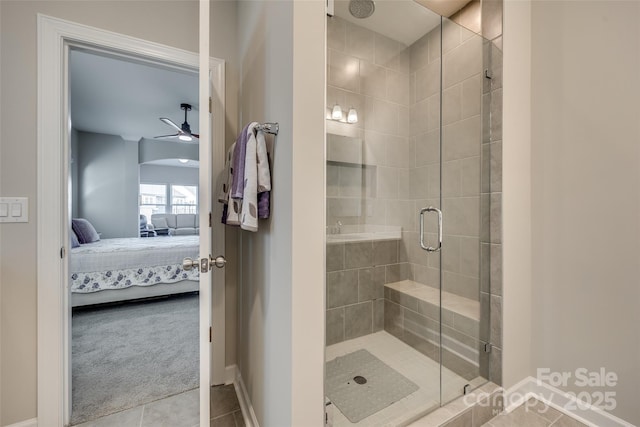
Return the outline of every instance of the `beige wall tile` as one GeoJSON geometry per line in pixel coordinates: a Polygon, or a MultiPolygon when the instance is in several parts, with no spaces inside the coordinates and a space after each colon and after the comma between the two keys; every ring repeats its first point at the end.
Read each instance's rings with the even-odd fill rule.
{"type": "Polygon", "coordinates": [[[336,50],[341,51],[345,51],[346,41],[346,28],[345,21],[340,18],[336,17],[329,17],[327,20],[327,48],[336,50]]]}
{"type": "Polygon", "coordinates": [[[480,155],[481,147],[480,130],[481,132],[480,116],[476,116],[463,120],[444,127],[443,140],[443,158],[445,161],[478,156],[480,155]]]}
{"type": "Polygon", "coordinates": [[[398,103],[405,106],[409,105],[409,74],[389,70],[387,73],[387,100],[398,103]]]}
{"type": "Polygon", "coordinates": [[[387,91],[387,71],[384,67],[378,66],[366,61],[360,60],[361,93],[365,95],[383,99],[386,99],[387,91]]]}
{"type": "Polygon", "coordinates": [[[502,104],[502,89],[500,88],[491,92],[491,116],[490,120],[491,132],[491,141],[495,141],[502,140],[502,111],[503,113],[502,104]]]}
{"type": "Polygon", "coordinates": [[[355,303],[358,301],[358,275],[356,270],[351,270],[349,271],[343,271],[327,273],[327,308],[333,308],[355,303]]]}
{"type": "Polygon", "coordinates": [[[468,40],[464,43],[452,50],[444,54],[443,75],[443,83],[445,88],[461,82],[477,74],[482,72],[482,38],[477,36],[468,40]]]}
{"type": "Polygon", "coordinates": [[[421,134],[415,137],[415,167],[424,166],[430,164],[438,164],[440,161],[440,133],[439,128],[435,130],[421,134]]]}
{"type": "Polygon", "coordinates": [[[392,167],[408,169],[410,165],[409,148],[409,142],[407,138],[395,137],[388,136],[386,143],[386,164],[392,167]]]}
{"type": "Polygon", "coordinates": [[[440,89],[440,59],[438,58],[419,69],[411,75],[415,77],[415,102],[421,101],[435,94],[439,93],[440,89]]]}
{"type": "Polygon", "coordinates": [[[462,84],[457,84],[443,91],[442,112],[442,120],[444,125],[459,121],[462,117],[462,107],[463,103],[462,92],[462,84]]]}
{"type": "Polygon", "coordinates": [[[438,53],[437,57],[439,57],[439,32],[437,42],[429,40],[434,37],[432,32],[416,41],[409,49],[410,61],[410,73],[413,73],[427,65],[430,61],[430,44],[438,45],[438,53]]]}
{"type": "Polygon", "coordinates": [[[480,242],[478,237],[460,237],[460,273],[472,277],[479,277],[480,263],[480,242]]]}
{"type": "MultiPolygon", "coordinates": [[[[480,296],[479,287],[479,279],[447,271],[443,271],[443,276],[442,289],[445,291],[474,300],[478,301],[480,296]]],[[[463,316],[458,316],[461,318],[457,323],[454,319],[454,328],[478,339],[477,321],[473,327],[474,334],[471,333],[471,326],[464,330],[464,325],[468,325],[471,321],[463,316]]]]}
{"type": "Polygon", "coordinates": [[[475,237],[479,236],[480,210],[480,202],[479,197],[452,198],[447,198],[443,199],[443,231],[445,235],[449,234],[454,235],[471,236],[475,237]]]}
{"type": "Polygon", "coordinates": [[[416,220],[417,216],[413,210],[413,201],[397,200],[387,200],[387,216],[386,225],[397,226],[401,226],[402,230],[411,231],[416,231],[416,220]]]}
{"type": "Polygon", "coordinates": [[[365,111],[366,115],[365,122],[365,129],[393,135],[397,135],[398,133],[399,114],[398,105],[383,100],[370,97],[365,97],[365,111]]]}
{"type": "Polygon", "coordinates": [[[344,244],[331,244],[326,246],[326,271],[329,272],[336,271],[344,269],[344,244]]]}
{"type": "Polygon", "coordinates": [[[480,192],[480,170],[481,166],[480,161],[480,157],[470,157],[461,160],[461,196],[477,196],[480,192]]]}
{"type": "Polygon", "coordinates": [[[359,26],[351,24],[348,24],[346,30],[346,43],[345,52],[358,58],[363,59],[371,63],[374,63],[374,32],[359,26]]]}
{"type": "Polygon", "coordinates": [[[356,57],[347,55],[337,51],[329,50],[329,66],[328,81],[329,85],[355,92],[360,91],[359,61],[356,57]]]}
{"type": "MultiPolygon", "coordinates": [[[[444,161],[442,167],[442,197],[455,197],[461,195],[461,189],[462,163],[460,160],[444,161]]],[[[437,192],[429,195],[432,196],[437,196],[437,192]]]]}
{"type": "Polygon", "coordinates": [[[384,225],[386,220],[386,201],[381,199],[366,199],[365,202],[365,223],[368,224],[384,225]]]}
{"type": "Polygon", "coordinates": [[[444,19],[442,26],[442,50],[445,55],[448,52],[457,47],[461,44],[461,27],[457,24],[448,19],[444,19]]]}
{"type": "Polygon", "coordinates": [[[345,244],[345,269],[363,268],[373,266],[373,247],[371,242],[364,242],[362,243],[349,243],[345,244]]]}
{"type": "Polygon", "coordinates": [[[481,114],[482,90],[482,83],[483,79],[482,74],[477,74],[463,82],[462,95],[462,119],[481,114]]]}
{"type": "Polygon", "coordinates": [[[397,199],[399,181],[398,168],[382,167],[377,167],[377,197],[384,199],[397,199]]]}
{"type": "Polygon", "coordinates": [[[382,166],[386,165],[386,136],[374,131],[366,130],[364,138],[364,163],[368,165],[377,165],[382,166]]]}
{"type": "Polygon", "coordinates": [[[371,301],[361,303],[345,307],[345,338],[346,340],[369,334],[373,332],[373,305],[371,301]]]}
{"type": "Polygon", "coordinates": [[[427,132],[428,100],[424,100],[418,102],[411,107],[410,112],[410,135],[415,136],[427,132]]]}
{"type": "MultiPolygon", "coordinates": [[[[450,236],[444,235],[443,240],[447,243],[442,248],[440,252],[442,261],[442,266],[443,270],[455,273],[458,273],[460,269],[460,259],[461,253],[460,238],[456,236],[450,236]]],[[[431,257],[430,259],[435,259],[435,257],[431,257]]],[[[437,267],[437,264],[433,266],[437,267]]]]}
{"type": "Polygon", "coordinates": [[[344,341],[344,307],[339,307],[341,308],[331,309],[326,311],[326,345],[329,345],[344,341]]]}
{"type": "Polygon", "coordinates": [[[384,265],[377,267],[371,267],[358,270],[359,277],[358,288],[358,300],[362,302],[384,297],[385,269],[384,265]]]}

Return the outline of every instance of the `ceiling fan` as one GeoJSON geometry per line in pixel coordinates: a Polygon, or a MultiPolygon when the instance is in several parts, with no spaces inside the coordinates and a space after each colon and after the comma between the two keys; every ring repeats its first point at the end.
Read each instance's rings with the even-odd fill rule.
{"type": "Polygon", "coordinates": [[[168,118],[164,117],[159,118],[159,120],[173,128],[177,131],[177,133],[168,135],[157,136],[154,138],[172,138],[177,137],[181,141],[188,142],[193,141],[194,138],[199,140],[199,135],[191,132],[190,124],[187,121],[187,114],[192,108],[191,104],[182,103],[180,107],[184,112],[185,116],[184,123],[182,123],[181,127],[176,124],[168,118]]]}

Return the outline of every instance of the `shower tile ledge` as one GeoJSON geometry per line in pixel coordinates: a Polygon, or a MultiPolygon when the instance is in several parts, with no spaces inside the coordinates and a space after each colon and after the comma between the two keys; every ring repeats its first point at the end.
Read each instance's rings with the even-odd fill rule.
{"type": "MultiPolygon", "coordinates": [[[[427,285],[410,280],[405,280],[387,284],[384,286],[422,301],[436,306],[440,306],[440,290],[427,285]]],[[[444,291],[442,291],[442,308],[476,321],[480,321],[480,302],[444,291]]]]}

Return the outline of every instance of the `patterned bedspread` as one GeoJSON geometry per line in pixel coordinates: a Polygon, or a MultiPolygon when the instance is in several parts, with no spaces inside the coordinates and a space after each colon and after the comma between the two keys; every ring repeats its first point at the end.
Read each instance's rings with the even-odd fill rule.
{"type": "Polygon", "coordinates": [[[173,236],[146,238],[128,238],[106,239],[72,249],[70,258],[71,292],[78,293],[89,293],[109,289],[121,289],[133,286],[150,286],[161,283],[173,283],[185,280],[198,280],[199,274],[198,270],[186,271],[182,269],[182,260],[186,257],[197,258],[199,251],[199,237],[195,236],[173,236]]]}

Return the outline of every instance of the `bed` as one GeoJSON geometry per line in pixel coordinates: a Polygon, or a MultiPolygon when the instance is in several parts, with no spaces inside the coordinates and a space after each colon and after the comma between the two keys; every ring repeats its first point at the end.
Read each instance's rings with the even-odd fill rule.
{"type": "Polygon", "coordinates": [[[72,307],[112,302],[197,291],[199,287],[199,273],[197,269],[186,271],[182,268],[182,260],[187,257],[198,258],[199,250],[199,236],[174,236],[143,238],[123,238],[105,239],[71,249],[70,264],[70,286],[72,307]]]}

